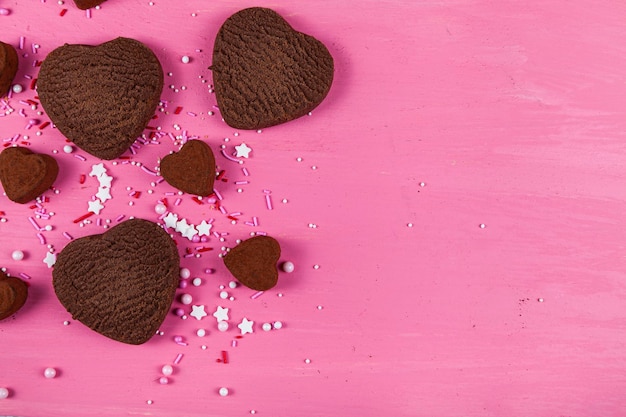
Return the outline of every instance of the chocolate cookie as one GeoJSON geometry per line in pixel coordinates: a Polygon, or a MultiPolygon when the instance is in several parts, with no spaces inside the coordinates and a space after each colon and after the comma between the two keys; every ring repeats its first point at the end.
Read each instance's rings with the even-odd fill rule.
{"type": "Polygon", "coordinates": [[[8,92],[12,84],[18,68],[18,56],[14,47],[6,43],[0,42],[0,96],[2,96],[8,92]]]}
{"type": "Polygon", "coordinates": [[[179,278],[179,256],[174,242],[162,228],[148,220],[132,219],[119,224],[102,234],[83,237],[70,242],[58,255],[53,272],[53,287],[60,302],[74,318],[104,336],[128,344],[142,344],[152,337],[164,320],[173,301],[179,278]]]}
{"type": "Polygon", "coordinates": [[[322,102],[328,93],[333,79],[334,69],[333,59],[326,47],[315,38],[294,30],[282,17],[271,9],[256,7],[239,11],[227,19],[219,31],[214,45],[212,70],[217,101],[222,117],[229,126],[241,129],[259,129],[283,123],[307,114],[322,102]]]}
{"type": "Polygon", "coordinates": [[[37,86],[37,90],[42,104],[48,115],[62,133],[83,150],[99,158],[109,160],[118,157],[129,148],[146,126],[153,115],[158,104],[163,85],[163,71],[158,59],[148,47],[136,40],[125,38],[118,38],[98,46],[76,45],[65,45],[54,50],[48,55],[41,66],[37,86]]]}
{"type": "Polygon", "coordinates": [[[96,6],[103,3],[103,2],[107,0],[74,0],[74,2],[79,9],[85,10],[96,6]]]}
{"type": "Polygon", "coordinates": [[[269,290],[277,284],[278,277],[277,263],[279,259],[281,251],[279,243],[274,238],[267,236],[256,236],[242,242],[231,250],[227,254],[223,259],[226,266],[232,274],[238,280],[244,285],[252,289],[260,291],[269,290]]]}
{"type": "Polygon", "coordinates": [[[164,179],[171,185],[181,191],[198,196],[207,196],[213,193],[213,189],[216,173],[216,168],[215,159],[212,151],[207,144],[199,140],[189,140],[183,146],[179,152],[168,155],[162,158],[160,165],[160,172],[164,179]]]}
{"type": "Polygon", "coordinates": [[[9,317],[19,310],[25,303],[28,295],[28,286],[25,282],[18,278],[7,276],[4,272],[0,271],[0,320],[9,317]]]}
{"type": "Polygon", "coordinates": [[[27,148],[19,147],[7,147],[0,154],[0,181],[8,198],[15,202],[23,204],[27,203],[40,195],[52,186],[58,175],[58,165],[55,159],[49,155],[34,153],[27,148]]]}

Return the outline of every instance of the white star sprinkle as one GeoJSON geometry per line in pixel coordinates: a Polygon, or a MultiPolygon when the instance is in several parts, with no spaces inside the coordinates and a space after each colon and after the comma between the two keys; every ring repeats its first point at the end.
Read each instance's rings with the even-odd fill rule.
{"type": "Polygon", "coordinates": [[[166,227],[171,228],[175,228],[178,221],[178,217],[176,214],[169,212],[166,216],[163,220],[164,220],[166,227]]]}
{"type": "Polygon", "coordinates": [[[222,321],[226,321],[229,319],[228,316],[229,309],[227,308],[223,308],[219,305],[216,310],[213,314],[213,315],[217,320],[218,322],[222,321]]]}
{"type": "Polygon", "coordinates": [[[182,232],[181,231],[182,236],[187,238],[188,240],[192,240],[194,236],[198,234],[198,232],[195,228],[194,225],[190,225],[189,227],[182,232]]]}
{"type": "Polygon", "coordinates": [[[99,163],[101,164],[96,164],[92,166],[92,169],[90,173],[89,172],[89,176],[92,176],[99,177],[107,172],[106,168],[104,167],[103,163],[99,163]]]}
{"type": "Polygon", "coordinates": [[[180,233],[183,234],[192,226],[188,224],[186,219],[183,218],[176,223],[175,230],[180,233]]]}
{"type": "Polygon", "coordinates": [[[250,321],[246,318],[244,317],[242,321],[237,327],[241,330],[241,334],[243,335],[247,333],[253,333],[253,329],[252,327],[254,323],[254,321],[250,321]]]}
{"type": "Polygon", "coordinates": [[[104,174],[102,175],[97,177],[98,181],[99,181],[100,187],[111,187],[111,183],[113,178],[110,176],[104,174]]]}
{"type": "Polygon", "coordinates": [[[196,227],[199,236],[206,236],[210,235],[210,232],[212,228],[212,224],[208,223],[204,220],[199,224],[196,227]]]}
{"type": "Polygon", "coordinates": [[[94,200],[87,203],[89,207],[88,210],[89,212],[93,212],[94,214],[99,215],[100,211],[104,208],[104,205],[98,200],[94,200]]]}
{"type": "Polygon", "coordinates": [[[50,268],[55,264],[56,260],[56,255],[50,252],[47,252],[45,257],[43,260],[44,263],[50,268]]]}
{"type": "Polygon", "coordinates": [[[244,143],[240,144],[242,145],[235,146],[236,152],[236,157],[242,157],[249,158],[249,153],[253,150],[244,143]]]}
{"type": "Polygon", "coordinates": [[[101,187],[95,195],[100,201],[104,203],[106,201],[110,199],[112,199],[110,192],[110,188],[101,187]]]}
{"type": "Polygon", "coordinates": [[[203,305],[193,305],[192,307],[192,311],[189,316],[195,317],[198,320],[200,320],[208,314],[205,311],[205,306],[203,305]]]}

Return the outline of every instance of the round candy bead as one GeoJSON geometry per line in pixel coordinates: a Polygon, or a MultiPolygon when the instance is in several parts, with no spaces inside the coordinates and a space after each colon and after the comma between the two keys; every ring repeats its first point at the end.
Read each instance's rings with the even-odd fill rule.
{"type": "Polygon", "coordinates": [[[294,271],[295,267],[295,266],[292,261],[287,261],[282,264],[282,270],[287,273],[291,273],[294,271]]]}
{"type": "Polygon", "coordinates": [[[229,326],[228,322],[226,321],[220,321],[219,323],[218,321],[218,326],[217,326],[219,331],[224,332],[228,330],[229,326]]]}
{"type": "Polygon", "coordinates": [[[160,378],[159,381],[160,384],[164,385],[169,383],[169,379],[166,377],[164,376],[160,378]]]}
{"type": "Polygon", "coordinates": [[[228,297],[228,292],[224,291],[221,291],[219,295],[221,299],[227,299],[228,297]]]}
{"type": "Polygon", "coordinates": [[[204,337],[206,334],[206,330],[204,329],[198,329],[196,333],[197,336],[200,337],[204,337]]]}
{"type": "Polygon", "coordinates": [[[282,322],[278,321],[275,321],[273,327],[276,329],[281,329],[283,325],[282,322]]]}
{"type": "Polygon", "coordinates": [[[20,261],[24,259],[24,252],[20,250],[14,250],[12,254],[12,259],[16,261],[20,261]]]}
{"type": "Polygon", "coordinates": [[[192,303],[193,301],[193,297],[189,294],[183,294],[181,297],[181,301],[184,305],[188,305],[192,303]]]}
{"type": "Polygon", "coordinates": [[[189,269],[187,268],[181,268],[180,271],[180,277],[184,279],[186,279],[190,277],[191,273],[189,269]]]}
{"type": "Polygon", "coordinates": [[[237,287],[237,282],[235,281],[230,281],[228,285],[229,287],[229,288],[233,289],[237,287]]]}
{"type": "Polygon", "coordinates": [[[170,365],[164,365],[161,370],[163,375],[168,376],[172,375],[173,373],[173,367],[170,365]]]}
{"type": "Polygon", "coordinates": [[[184,57],[183,55],[181,59],[182,63],[186,64],[190,62],[190,57],[185,55],[184,57]]]}
{"type": "Polygon", "coordinates": [[[163,204],[161,203],[157,203],[159,204],[156,204],[154,209],[156,213],[160,215],[165,213],[167,211],[167,207],[163,204]]]}
{"type": "Polygon", "coordinates": [[[262,328],[265,331],[270,331],[272,329],[272,325],[269,323],[263,323],[262,328]]]}
{"type": "Polygon", "coordinates": [[[49,367],[44,370],[44,374],[45,378],[50,379],[55,378],[57,374],[57,373],[56,369],[49,367]]]}
{"type": "Polygon", "coordinates": [[[200,286],[202,283],[202,282],[201,278],[197,277],[192,280],[192,285],[198,287],[196,286],[200,286]]]}
{"type": "Polygon", "coordinates": [[[229,395],[229,391],[228,388],[225,387],[221,387],[219,390],[219,395],[222,396],[227,396],[229,395]]]}
{"type": "Polygon", "coordinates": [[[63,151],[68,154],[72,153],[74,149],[71,145],[66,145],[63,147],[63,151]]]}
{"type": "Polygon", "coordinates": [[[14,84],[12,87],[12,91],[17,94],[22,92],[23,91],[23,87],[19,84],[14,84]]]}
{"type": "Polygon", "coordinates": [[[9,390],[7,388],[1,387],[0,388],[0,399],[4,399],[8,398],[9,394],[9,390]]]}

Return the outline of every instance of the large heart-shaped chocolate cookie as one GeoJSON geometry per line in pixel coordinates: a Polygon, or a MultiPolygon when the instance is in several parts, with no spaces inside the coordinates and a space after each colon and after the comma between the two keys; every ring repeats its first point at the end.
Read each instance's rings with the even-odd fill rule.
{"type": "Polygon", "coordinates": [[[96,6],[103,3],[103,2],[107,0],[74,0],[74,2],[79,9],[85,10],[96,6]]]}
{"type": "Polygon", "coordinates": [[[259,235],[244,241],[229,251],[224,258],[224,263],[231,273],[244,285],[254,290],[263,291],[270,289],[276,285],[278,277],[277,263],[279,259],[281,251],[279,243],[272,237],[259,235]]]}
{"type": "Polygon", "coordinates": [[[247,129],[258,129],[283,123],[305,115],[321,103],[328,93],[333,79],[334,67],[333,59],[326,47],[315,38],[294,30],[282,17],[271,9],[255,7],[239,11],[227,19],[219,31],[214,44],[212,69],[217,101],[222,116],[227,124],[234,128],[247,129]]]}
{"type": "Polygon", "coordinates": [[[21,147],[9,147],[0,152],[0,181],[8,198],[13,201],[19,203],[24,204],[34,199],[52,186],[58,174],[58,165],[55,159],[49,155],[32,153],[29,149],[21,147]]]}
{"type": "Polygon", "coordinates": [[[4,319],[12,315],[20,309],[24,305],[28,295],[28,286],[25,282],[18,278],[12,277],[8,277],[4,272],[0,271],[0,320],[4,319]]]}
{"type": "Polygon", "coordinates": [[[18,58],[16,50],[11,45],[1,42],[0,43],[0,96],[2,96],[9,91],[18,68],[18,58]]]}
{"type": "Polygon", "coordinates": [[[212,151],[206,143],[199,140],[189,140],[183,146],[180,151],[163,157],[160,163],[160,172],[163,177],[169,184],[178,189],[187,193],[199,196],[207,196],[213,193],[213,187],[215,179],[216,169],[215,159],[212,151]]]}
{"type": "Polygon", "coordinates": [[[99,333],[112,339],[129,344],[142,344],[152,337],[165,319],[174,297],[179,275],[179,256],[174,242],[162,228],[148,220],[132,219],[115,226],[103,234],[87,236],[70,242],[58,255],[53,272],[53,287],[60,302],[74,318],[99,333]]]}
{"type": "Polygon", "coordinates": [[[158,59],[148,47],[136,40],[125,38],[118,38],[98,46],[76,45],[65,45],[54,50],[47,56],[41,67],[37,85],[37,89],[41,102],[49,117],[63,134],[83,150],[101,159],[113,159],[125,152],[141,133],[153,115],[159,102],[163,84],[163,71],[158,59]]]}

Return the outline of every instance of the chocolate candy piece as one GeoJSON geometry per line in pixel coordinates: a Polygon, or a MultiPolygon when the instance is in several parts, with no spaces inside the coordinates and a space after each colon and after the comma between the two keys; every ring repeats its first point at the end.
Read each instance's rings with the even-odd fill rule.
{"type": "Polygon", "coordinates": [[[263,291],[270,289],[276,285],[278,278],[277,264],[281,251],[279,243],[272,237],[259,235],[246,240],[230,250],[224,258],[224,263],[231,273],[236,278],[244,285],[254,290],[263,291]]]}
{"type": "Polygon", "coordinates": [[[198,196],[207,196],[213,193],[213,188],[216,168],[215,159],[212,151],[207,144],[199,140],[189,140],[183,146],[179,152],[168,155],[162,158],[160,165],[160,172],[164,179],[171,185],[181,191],[198,196]]]}
{"type": "Polygon", "coordinates": [[[28,295],[28,285],[19,278],[7,276],[4,272],[0,271],[0,320],[7,318],[15,313],[24,305],[28,295]]]}
{"type": "Polygon", "coordinates": [[[125,38],[118,38],[98,46],[76,45],[65,45],[52,51],[43,62],[38,78],[37,89],[42,104],[48,115],[62,133],[80,148],[98,158],[110,160],[118,157],[125,152],[141,133],[153,115],[159,102],[163,84],[163,71],[158,59],[148,47],[136,40],[125,38]]]}
{"type": "Polygon", "coordinates": [[[283,123],[307,114],[322,102],[328,93],[333,79],[334,67],[333,59],[326,47],[316,39],[293,29],[281,16],[271,9],[256,7],[239,11],[227,19],[219,31],[214,45],[212,66],[216,97],[222,117],[230,127],[242,129],[259,129],[283,123]]]}
{"type": "Polygon", "coordinates": [[[34,153],[27,148],[19,147],[7,147],[0,154],[0,181],[8,198],[15,202],[23,204],[27,203],[40,195],[52,186],[58,175],[58,165],[55,159],[48,155],[34,153]]]}
{"type": "Polygon", "coordinates": [[[102,234],[83,237],[70,242],[58,255],[53,271],[53,286],[58,299],[73,317],[100,334],[121,342],[135,345],[145,343],[153,336],[165,318],[173,301],[178,282],[180,264],[177,249],[172,239],[160,226],[147,220],[133,219],[119,224],[102,234]]]}
{"type": "Polygon", "coordinates": [[[13,46],[2,42],[0,42],[0,96],[2,96],[8,92],[12,84],[18,68],[18,58],[17,53],[13,46]]]}

